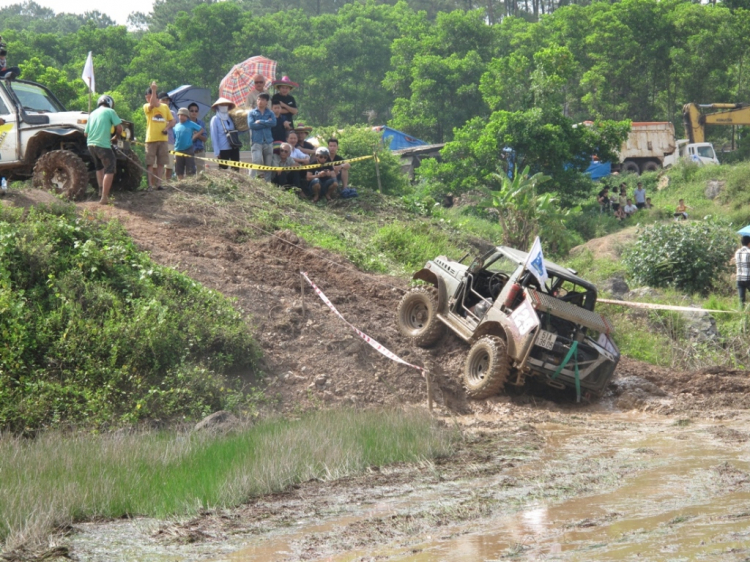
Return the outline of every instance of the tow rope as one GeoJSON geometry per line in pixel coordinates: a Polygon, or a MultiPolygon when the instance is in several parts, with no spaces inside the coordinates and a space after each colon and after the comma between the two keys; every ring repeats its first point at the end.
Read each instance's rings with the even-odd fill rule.
{"type": "Polygon", "coordinates": [[[574,364],[574,374],[577,402],[579,404],[581,399],[580,378],[579,367],[577,357],[577,353],[578,341],[574,341],[570,348],[570,349],[563,361],[551,377],[552,381],[558,376],[571,359],[571,357],[575,357],[574,364]]]}

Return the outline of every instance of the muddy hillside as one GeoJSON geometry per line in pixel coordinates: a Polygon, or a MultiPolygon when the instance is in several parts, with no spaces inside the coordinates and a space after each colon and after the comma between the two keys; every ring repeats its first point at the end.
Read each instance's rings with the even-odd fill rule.
{"type": "MultiPolygon", "coordinates": [[[[435,402],[453,413],[490,412],[499,400],[497,396],[484,401],[467,401],[459,380],[468,346],[448,332],[432,350],[413,347],[397,331],[394,317],[398,302],[409,286],[409,279],[362,272],[340,256],[312,247],[290,231],[271,231],[245,217],[243,208],[214,204],[193,192],[185,182],[161,192],[119,193],[113,205],[103,207],[92,201],[76,203],[89,216],[120,221],[137,243],[159,263],[176,268],[204,284],[237,300],[237,306],[247,313],[263,351],[266,393],[283,412],[339,403],[358,406],[422,402],[426,400],[425,383],[420,372],[388,360],[365,343],[306,286],[303,308],[301,271],[305,271],[351,324],[358,328],[407,361],[427,368],[433,374],[435,402]]],[[[750,407],[750,385],[745,372],[718,369],[689,373],[657,368],[625,358],[601,403],[624,409],[646,409],[663,413],[693,409],[704,410],[750,407]]],[[[517,403],[556,401],[556,407],[575,407],[569,397],[539,389],[510,389],[510,400],[517,403]]],[[[3,203],[24,206],[53,201],[54,197],[39,190],[12,191],[3,203]]],[[[243,175],[237,175],[238,189],[253,191],[256,197],[266,197],[265,186],[259,188],[243,175]]],[[[319,212],[344,213],[341,202],[334,202],[319,212]]]]}

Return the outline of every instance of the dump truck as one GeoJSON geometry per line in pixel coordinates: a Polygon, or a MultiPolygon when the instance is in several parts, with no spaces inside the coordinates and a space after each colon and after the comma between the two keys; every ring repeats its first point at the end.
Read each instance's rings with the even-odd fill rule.
{"type": "MultiPolygon", "coordinates": [[[[680,158],[688,159],[702,165],[718,164],[714,149],[711,143],[701,142],[691,142],[687,140],[676,140],[674,125],[670,122],[632,122],[629,137],[621,146],[619,170],[624,173],[634,173],[638,174],[649,171],[655,171],[675,165],[680,158]]],[[[618,168],[613,165],[613,171],[618,168]]]]}

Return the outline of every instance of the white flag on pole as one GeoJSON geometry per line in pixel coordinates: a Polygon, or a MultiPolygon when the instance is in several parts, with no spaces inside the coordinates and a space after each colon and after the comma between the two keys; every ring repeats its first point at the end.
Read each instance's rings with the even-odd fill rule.
{"type": "Polygon", "coordinates": [[[543,254],[540,240],[538,236],[537,236],[529,253],[525,266],[525,268],[533,274],[539,282],[541,287],[544,285],[548,277],[546,268],[544,262],[543,254]]]}
{"type": "Polygon", "coordinates": [[[93,65],[92,52],[90,51],[88,55],[82,75],[82,78],[91,93],[95,93],[96,89],[95,84],[94,70],[93,65]]]}

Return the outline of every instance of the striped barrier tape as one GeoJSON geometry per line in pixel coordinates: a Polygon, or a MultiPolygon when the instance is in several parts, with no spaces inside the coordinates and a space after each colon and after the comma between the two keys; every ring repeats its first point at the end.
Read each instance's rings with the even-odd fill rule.
{"type": "Polygon", "coordinates": [[[325,295],[309,278],[305,272],[300,273],[321,299],[329,308],[335,314],[355,331],[355,333],[377,351],[388,358],[403,365],[411,367],[420,371],[424,378],[424,368],[409,363],[402,359],[366,334],[362,332],[346,320],[325,295]]]}
{"type": "Polygon", "coordinates": [[[698,312],[720,313],[737,314],[742,314],[743,311],[708,309],[689,307],[684,306],[666,305],[628,301],[624,301],[608,299],[597,299],[597,303],[609,304],[625,306],[635,308],[639,308],[653,310],[670,310],[675,311],[698,312]]]}
{"type": "MultiPolygon", "coordinates": [[[[251,169],[262,171],[293,171],[317,169],[322,165],[315,164],[291,167],[278,167],[270,166],[212,158],[200,157],[175,151],[169,151],[172,155],[189,157],[192,156],[197,159],[220,164],[236,168],[251,169]]],[[[368,155],[364,156],[330,162],[326,165],[332,165],[337,166],[342,164],[362,161],[373,158],[379,161],[375,155],[368,155]]],[[[138,141],[131,141],[131,143],[146,147],[145,143],[138,141]]]]}

